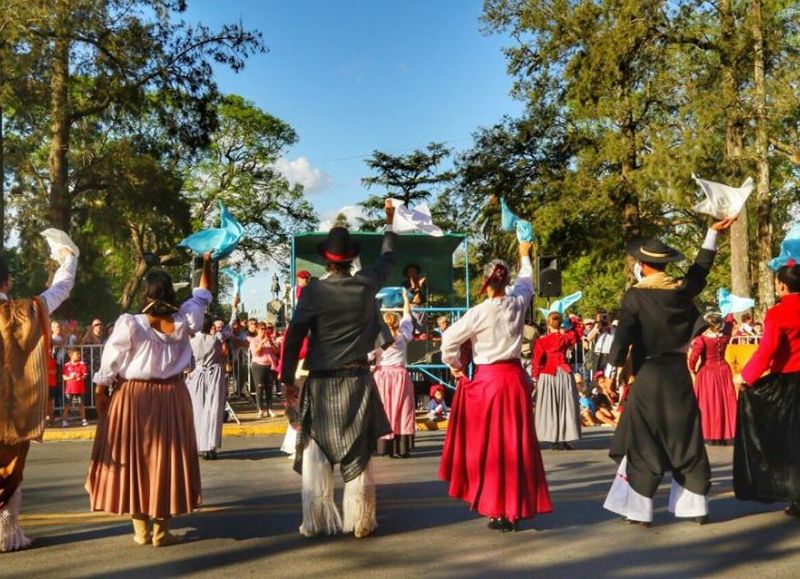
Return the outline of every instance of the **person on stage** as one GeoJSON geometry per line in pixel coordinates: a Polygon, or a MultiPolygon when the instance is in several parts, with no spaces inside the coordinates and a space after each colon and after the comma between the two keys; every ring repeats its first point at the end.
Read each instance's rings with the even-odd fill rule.
{"type": "Polygon", "coordinates": [[[525,319],[533,294],[532,267],[529,256],[530,242],[519,242],[520,267],[515,284],[507,294],[512,270],[501,260],[493,260],[484,268],[485,280],[481,293],[486,292],[488,299],[468,311],[443,334],[441,347],[442,359],[459,381],[453,403],[438,476],[449,483],[449,496],[467,501],[470,507],[489,519],[488,528],[504,532],[517,529],[518,521],[551,511],[552,507],[534,425],[531,397],[532,381],[521,365],[520,356],[525,319]],[[470,343],[475,370],[473,379],[467,379],[460,346],[470,343]]]}
{"type": "Polygon", "coordinates": [[[725,219],[711,225],[694,263],[683,278],[675,279],[665,272],[667,264],[683,260],[683,254],[656,239],[634,240],[627,245],[626,252],[641,264],[642,279],[625,293],[606,372],[609,376],[623,366],[630,352],[635,380],[611,443],[610,456],[620,465],[604,505],[606,509],[621,515],[631,522],[647,526],[652,522],[653,498],[664,473],[670,471],[673,479],[668,509],[678,517],[693,518],[699,525],[708,521],[708,494],[711,471],[703,439],[697,402],[687,364],[688,345],[704,322],[692,300],[703,290],[715,256],[717,235],[730,227],[735,219],[725,219]]]}
{"type": "Polygon", "coordinates": [[[776,273],[775,286],[780,302],[768,310],[763,322],[764,332],[757,351],[742,370],[743,389],[740,393],[733,468],[735,496],[741,500],[753,500],[765,502],[788,501],[788,505],[784,512],[789,516],[800,517],[800,268],[794,256],[782,261],[776,273]]]}
{"type": "MultiPolygon", "coordinates": [[[[51,352],[49,342],[50,330],[48,316],[67,299],[74,285],[78,254],[77,249],[71,241],[63,245],[56,245],[49,239],[53,256],[58,258],[59,265],[50,287],[37,297],[30,299],[9,299],[12,279],[6,257],[0,253],[0,346],[4,356],[2,376],[0,380],[0,553],[29,548],[31,541],[23,532],[18,520],[21,507],[23,473],[31,441],[41,441],[45,425],[48,400],[48,372],[47,359],[51,352]]],[[[62,240],[68,240],[65,234],[58,232],[62,240]]]]}
{"type": "Polygon", "coordinates": [[[302,474],[303,521],[298,531],[306,537],[352,531],[356,538],[368,537],[377,529],[375,489],[371,458],[379,438],[392,432],[383,408],[368,362],[368,354],[374,349],[380,333],[380,317],[374,296],[384,285],[393,264],[397,235],[392,230],[394,211],[391,201],[386,200],[386,225],[381,254],[376,264],[351,274],[351,265],[360,252],[360,244],[351,238],[346,228],[333,227],[318,248],[330,275],[324,279],[312,280],[302,293],[286,333],[281,374],[282,384],[293,386],[303,340],[308,336],[308,347],[304,367],[310,372],[300,393],[299,424],[295,470],[302,474]],[[338,463],[344,480],[343,521],[334,502],[333,467],[338,463]]]}
{"type": "Polygon", "coordinates": [[[572,369],[566,358],[567,353],[581,338],[583,332],[582,321],[576,316],[569,316],[569,328],[562,327],[563,318],[561,313],[554,311],[547,315],[547,335],[535,341],[532,363],[532,372],[535,385],[535,420],[538,439],[552,443],[552,450],[573,450],[569,443],[581,438],[581,426],[579,397],[572,369]]]}
{"type": "Polygon", "coordinates": [[[169,533],[170,517],[191,512],[200,504],[201,484],[191,396],[183,379],[183,372],[191,365],[192,351],[189,335],[200,331],[204,322],[206,308],[210,303],[211,253],[204,255],[202,275],[192,297],[179,306],[169,273],[157,270],[149,272],[144,280],[144,304],[140,315],[123,314],[118,318],[103,352],[100,369],[94,376],[99,420],[85,487],[89,494],[91,510],[131,516],[135,542],[140,545],[167,546],[181,541],[181,537],[169,533]],[[113,393],[108,400],[108,387],[113,387],[113,393]]]}
{"type": "Polygon", "coordinates": [[[730,445],[734,440],[737,408],[736,391],[730,366],[725,359],[725,352],[731,336],[732,322],[726,322],[719,312],[711,312],[703,316],[709,328],[692,341],[689,357],[689,368],[694,376],[694,388],[701,417],[702,431],[705,442],[710,445],[730,445]]]}
{"type": "Polygon", "coordinates": [[[395,312],[386,312],[383,316],[384,321],[391,331],[394,343],[384,350],[379,348],[374,351],[374,358],[377,364],[374,377],[385,411],[392,429],[392,434],[378,440],[377,454],[391,457],[410,458],[410,452],[414,447],[414,439],[416,427],[414,386],[409,373],[406,369],[408,343],[413,340],[414,322],[411,313],[408,291],[404,289],[403,294],[404,306],[402,319],[395,312]]]}

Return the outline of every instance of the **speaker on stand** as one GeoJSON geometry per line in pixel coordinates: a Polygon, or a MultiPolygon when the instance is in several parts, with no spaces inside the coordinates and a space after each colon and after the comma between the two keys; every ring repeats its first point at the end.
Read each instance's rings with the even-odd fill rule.
{"type": "Polygon", "coordinates": [[[562,287],[561,272],[559,269],[558,258],[553,256],[540,256],[538,259],[538,295],[541,297],[553,298],[558,297],[562,294],[562,287]]]}

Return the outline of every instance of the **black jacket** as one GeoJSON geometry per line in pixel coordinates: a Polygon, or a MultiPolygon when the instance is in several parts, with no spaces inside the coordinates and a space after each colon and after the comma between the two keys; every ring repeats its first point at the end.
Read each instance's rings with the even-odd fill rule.
{"type": "Polygon", "coordinates": [[[354,275],[333,275],[323,280],[313,278],[303,292],[288,327],[283,354],[281,380],[286,383],[293,383],[303,338],[308,334],[309,342],[304,367],[308,371],[331,370],[353,362],[366,362],[367,354],[375,348],[380,329],[380,316],[376,306],[375,295],[384,284],[393,264],[397,234],[388,231],[384,236],[381,255],[374,267],[362,269],[354,275]]]}
{"type": "Polygon", "coordinates": [[[624,295],[619,322],[609,354],[608,362],[618,367],[623,365],[630,349],[633,357],[633,373],[637,373],[646,359],[666,354],[685,353],[692,338],[702,331],[706,325],[693,300],[705,287],[707,278],[716,252],[701,248],[695,261],[675,289],[654,289],[635,287],[629,288],[624,295]]]}

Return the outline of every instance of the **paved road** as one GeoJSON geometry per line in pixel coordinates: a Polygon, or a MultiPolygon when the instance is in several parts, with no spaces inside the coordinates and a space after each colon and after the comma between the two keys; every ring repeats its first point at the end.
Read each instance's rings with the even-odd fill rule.
{"type": "Polygon", "coordinates": [[[379,530],[374,537],[358,541],[350,536],[309,540],[299,537],[299,478],[291,470],[290,461],[277,451],[281,437],[227,438],[220,461],[202,463],[205,507],[194,515],[176,519],[175,527],[189,538],[183,545],[160,549],[134,545],[128,520],[88,512],[83,482],[91,443],[85,441],[55,442],[35,446],[31,451],[24,489],[24,526],[38,547],[24,552],[0,555],[0,577],[160,577],[164,576],[317,577],[664,577],[671,576],[800,577],[800,523],[781,514],[781,506],[736,502],[731,491],[730,448],[709,448],[715,478],[711,500],[713,524],[701,527],[671,518],[666,512],[667,483],[660,493],[655,527],[647,529],[627,525],[600,507],[615,469],[606,456],[610,432],[595,428],[573,452],[543,452],[556,512],[525,523],[522,532],[502,534],[486,529],[485,521],[470,513],[463,503],[446,498],[444,485],[435,478],[444,433],[422,433],[414,459],[406,460],[377,459],[379,530]]]}

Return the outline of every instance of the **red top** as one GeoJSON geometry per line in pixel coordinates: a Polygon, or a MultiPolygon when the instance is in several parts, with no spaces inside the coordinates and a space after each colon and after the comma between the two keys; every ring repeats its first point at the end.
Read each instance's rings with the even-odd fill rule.
{"type": "Polygon", "coordinates": [[[70,361],[65,364],[63,369],[65,384],[65,393],[72,395],[81,395],[85,394],[85,380],[88,373],[87,366],[82,360],[74,363],[70,361]]]}
{"type": "Polygon", "coordinates": [[[763,323],[763,334],[758,349],[753,355],[742,371],[742,378],[745,383],[753,385],[766,370],[775,373],[788,373],[800,371],[800,293],[785,295],[778,304],[768,310],[763,323]]]}
{"type": "Polygon", "coordinates": [[[579,320],[574,320],[572,329],[561,332],[554,332],[535,340],[532,364],[532,374],[534,379],[538,379],[540,373],[554,375],[559,368],[569,373],[571,369],[567,361],[566,352],[576,344],[583,334],[583,327],[579,320]]]}

